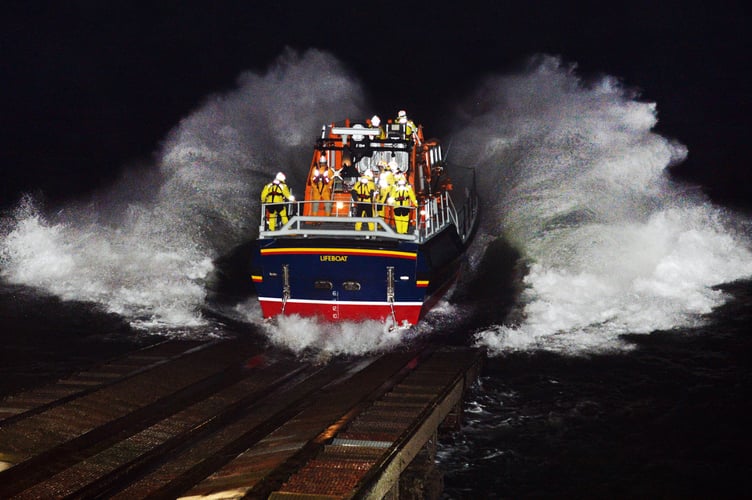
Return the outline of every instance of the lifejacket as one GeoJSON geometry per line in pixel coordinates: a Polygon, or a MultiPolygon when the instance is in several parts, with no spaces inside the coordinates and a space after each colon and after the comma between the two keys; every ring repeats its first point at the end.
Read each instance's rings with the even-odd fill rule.
{"type": "Polygon", "coordinates": [[[314,174],[312,177],[312,186],[315,191],[317,191],[320,196],[321,197],[331,189],[329,185],[332,181],[329,175],[330,169],[323,169],[320,171],[314,169],[314,174]]]}
{"type": "Polygon", "coordinates": [[[354,186],[353,190],[356,197],[356,201],[362,202],[366,202],[371,201],[375,188],[369,183],[364,184],[364,183],[359,182],[354,186]]]}
{"type": "Polygon", "coordinates": [[[267,185],[265,190],[264,197],[264,203],[275,203],[278,196],[281,202],[289,197],[285,193],[285,188],[281,183],[279,184],[272,182],[267,185]]]}
{"type": "Polygon", "coordinates": [[[314,173],[312,177],[312,182],[317,183],[323,183],[327,184],[330,182],[329,173],[329,169],[321,169],[323,170],[314,169],[314,173]]]}
{"type": "Polygon", "coordinates": [[[394,185],[395,178],[394,180],[394,174],[389,170],[385,170],[379,174],[379,182],[380,186],[392,188],[390,187],[394,185]]]}
{"type": "Polygon", "coordinates": [[[416,200],[411,187],[407,185],[403,186],[395,186],[392,192],[391,198],[394,200],[394,206],[410,206],[416,202],[416,200]]]}

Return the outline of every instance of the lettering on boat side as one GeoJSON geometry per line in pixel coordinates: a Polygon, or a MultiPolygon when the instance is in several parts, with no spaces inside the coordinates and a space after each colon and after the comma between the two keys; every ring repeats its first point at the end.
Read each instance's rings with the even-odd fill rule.
{"type": "Polygon", "coordinates": [[[338,255],[320,255],[320,261],[337,262],[347,262],[348,256],[338,255]]]}

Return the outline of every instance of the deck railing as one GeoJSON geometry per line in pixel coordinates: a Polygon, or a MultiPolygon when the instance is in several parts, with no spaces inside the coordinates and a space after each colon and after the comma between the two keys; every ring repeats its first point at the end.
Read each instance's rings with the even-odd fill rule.
{"type": "MultiPolygon", "coordinates": [[[[477,213],[477,198],[470,193],[458,213],[449,194],[445,192],[422,202],[418,207],[410,207],[408,233],[398,233],[391,210],[387,209],[384,216],[362,217],[355,216],[356,202],[328,201],[296,201],[283,204],[287,213],[288,221],[282,225],[279,215],[277,215],[274,231],[269,226],[269,204],[262,204],[259,231],[260,238],[291,237],[317,237],[326,236],[356,238],[377,238],[413,241],[421,243],[429,239],[449,225],[454,225],[463,242],[468,237],[477,213]],[[331,203],[330,215],[302,215],[311,212],[315,203],[323,213],[325,203],[331,203]],[[361,226],[359,230],[354,228],[358,222],[361,226]]],[[[373,214],[377,214],[382,205],[374,203],[372,207],[373,214]]]]}

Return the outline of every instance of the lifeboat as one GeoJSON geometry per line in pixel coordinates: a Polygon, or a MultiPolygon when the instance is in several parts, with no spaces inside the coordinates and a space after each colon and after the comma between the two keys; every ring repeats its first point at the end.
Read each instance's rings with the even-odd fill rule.
{"type": "Polygon", "coordinates": [[[382,128],[372,126],[370,121],[356,122],[346,121],[322,125],[320,136],[316,139],[303,199],[284,203],[286,216],[271,224],[269,218],[278,215],[279,205],[262,203],[259,236],[252,252],[251,275],[265,319],[281,315],[315,316],[324,322],[378,320],[396,326],[415,325],[448,290],[461,272],[466,250],[477,226],[479,209],[474,169],[457,168],[450,172],[438,139],[423,139],[423,127],[389,122],[382,128]],[[402,196],[406,184],[415,196],[402,196]],[[373,184],[371,191],[365,186],[370,178],[373,184]]]}

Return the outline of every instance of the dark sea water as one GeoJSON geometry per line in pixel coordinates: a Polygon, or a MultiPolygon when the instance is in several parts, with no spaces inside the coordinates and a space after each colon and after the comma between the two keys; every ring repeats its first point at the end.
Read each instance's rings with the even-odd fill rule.
{"type": "MultiPolygon", "coordinates": [[[[444,476],[444,498],[743,498],[752,467],[749,455],[752,444],[748,404],[752,382],[752,281],[741,281],[723,287],[734,297],[710,314],[705,326],[621,335],[630,352],[573,355],[539,351],[504,353],[488,358],[477,384],[467,394],[461,431],[442,436],[438,457],[444,476]]],[[[164,339],[164,335],[136,331],[116,315],[104,313],[91,304],[62,301],[27,288],[5,284],[0,289],[0,309],[3,361],[0,373],[0,395],[4,396],[59,378],[140,347],[164,339]]],[[[207,336],[263,335],[250,325],[246,330],[211,323],[199,329],[169,334],[191,338],[207,336]]],[[[435,343],[471,344],[465,325],[447,335],[437,335],[435,343]]]]}
{"type": "Polygon", "coordinates": [[[310,132],[333,117],[369,116],[374,112],[362,103],[362,90],[331,56],[313,50],[297,58],[284,58],[267,74],[244,73],[236,90],[214,97],[174,127],[151,170],[142,168],[89,198],[52,207],[32,196],[20,196],[15,208],[0,217],[0,394],[7,395],[166,338],[215,338],[252,334],[276,349],[353,356],[398,348],[416,337],[487,349],[488,360],[479,383],[468,395],[462,432],[444,438],[440,452],[446,498],[739,498],[751,471],[747,410],[750,388],[752,305],[752,233],[749,216],[705,198],[700,187],[681,183],[670,174],[689,154],[682,141],[655,132],[661,103],[646,102],[612,77],[587,82],[556,58],[541,58],[519,74],[489,76],[465,102],[457,104],[448,161],[477,168],[482,202],[482,224],[468,253],[467,271],[450,296],[415,329],[389,331],[377,323],[328,325],[301,318],[283,318],[274,328],[262,322],[243,269],[243,244],[258,233],[258,190],[284,163],[291,186],[302,185],[310,153],[310,132]],[[334,67],[325,83],[311,84],[319,67],[334,67]],[[212,318],[210,310],[234,318],[232,328],[212,318]]]}
{"type": "Polygon", "coordinates": [[[440,462],[445,472],[445,498],[745,498],[748,494],[747,481],[752,472],[749,400],[752,383],[752,281],[741,281],[724,287],[734,298],[708,315],[708,323],[701,327],[682,328],[621,336],[634,349],[623,353],[572,356],[543,352],[505,353],[488,361],[479,384],[467,401],[463,431],[444,440],[440,462]]]}

